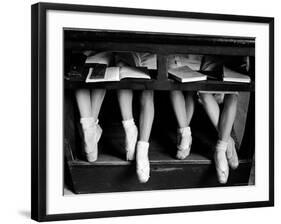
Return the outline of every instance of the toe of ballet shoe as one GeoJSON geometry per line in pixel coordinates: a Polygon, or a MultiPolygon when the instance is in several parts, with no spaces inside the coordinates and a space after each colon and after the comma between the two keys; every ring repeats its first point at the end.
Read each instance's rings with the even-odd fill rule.
{"type": "Polygon", "coordinates": [[[149,180],[150,176],[150,169],[149,164],[148,164],[142,163],[144,164],[137,164],[137,175],[140,183],[145,183],[149,180]]]}
{"type": "Polygon", "coordinates": [[[182,160],[189,156],[190,152],[190,149],[179,149],[177,152],[176,157],[177,159],[182,160]]]}
{"type": "Polygon", "coordinates": [[[230,168],[234,170],[238,168],[239,166],[239,161],[235,159],[229,159],[228,161],[230,168]]]}
{"type": "Polygon", "coordinates": [[[148,175],[150,174],[138,172],[138,179],[140,183],[144,183],[148,182],[150,176],[148,175]]]}
{"type": "Polygon", "coordinates": [[[216,168],[217,176],[218,180],[221,184],[225,184],[227,182],[229,173],[229,167],[228,162],[226,158],[225,152],[220,151],[216,151],[214,155],[214,160],[216,168]]]}
{"type": "Polygon", "coordinates": [[[134,153],[127,151],[126,155],[126,159],[127,161],[131,161],[135,160],[135,153],[134,153]]]}
{"type": "Polygon", "coordinates": [[[97,159],[97,154],[93,152],[88,153],[86,155],[88,163],[89,162],[95,162],[97,159]]]}
{"type": "Polygon", "coordinates": [[[181,143],[177,145],[177,149],[178,149],[176,156],[176,158],[182,160],[189,156],[190,154],[191,147],[192,143],[192,137],[190,136],[185,136],[184,140],[183,138],[181,142],[181,143]]]}
{"type": "Polygon", "coordinates": [[[219,183],[222,184],[226,184],[228,179],[228,171],[227,173],[225,172],[217,171],[217,175],[219,183]]]}

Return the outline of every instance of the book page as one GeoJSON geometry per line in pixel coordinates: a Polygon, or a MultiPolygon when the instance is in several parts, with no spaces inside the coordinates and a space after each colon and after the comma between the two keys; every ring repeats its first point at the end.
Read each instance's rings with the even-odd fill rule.
{"type": "Polygon", "coordinates": [[[120,81],[120,79],[119,75],[120,71],[119,67],[107,67],[105,72],[104,81],[120,81]]]}
{"type": "Polygon", "coordinates": [[[87,58],[85,62],[85,64],[90,64],[95,63],[100,64],[104,64],[108,65],[110,63],[111,53],[112,52],[101,52],[97,53],[88,57],[87,58]]]}
{"type": "Polygon", "coordinates": [[[105,73],[107,65],[105,64],[91,64],[91,67],[89,67],[89,71],[86,79],[86,82],[98,82],[103,80],[104,78],[105,73]]]}
{"type": "Polygon", "coordinates": [[[239,73],[229,68],[224,66],[223,69],[223,81],[240,82],[249,83],[251,80],[249,76],[239,73]]]}
{"type": "Polygon", "coordinates": [[[125,78],[129,78],[144,79],[151,79],[151,77],[149,75],[148,69],[143,67],[139,68],[141,67],[136,68],[136,67],[123,66],[125,67],[120,67],[120,80],[125,78]]]}
{"type": "Polygon", "coordinates": [[[103,82],[116,81],[120,81],[119,76],[119,67],[106,67],[106,65],[100,64],[94,64],[97,66],[91,67],[89,68],[89,72],[87,77],[86,82],[103,82]]]}
{"type": "Polygon", "coordinates": [[[180,66],[182,67],[173,68],[168,70],[168,71],[172,77],[181,82],[189,82],[198,81],[202,81],[207,79],[207,76],[198,72],[192,70],[190,67],[186,66],[180,66]]]}

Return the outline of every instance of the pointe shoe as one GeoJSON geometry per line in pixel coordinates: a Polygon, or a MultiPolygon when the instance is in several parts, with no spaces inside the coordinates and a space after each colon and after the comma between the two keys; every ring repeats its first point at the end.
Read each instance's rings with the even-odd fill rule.
{"type": "Polygon", "coordinates": [[[226,155],[230,168],[235,169],[237,169],[239,165],[239,161],[236,150],[235,145],[235,143],[232,137],[230,137],[228,143],[227,152],[226,150],[226,155]]]}
{"type": "Polygon", "coordinates": [[[86,156],[88,161],[91,162],[95,162],[97,160],[98,156],[98,142],[100,138],[102,133],[102,129],[99,124],[96,124],[96,127],[93,129],[95,129],[92,136],[92,139],[95,139],[93,144],[92,151],[86,152],[86,156]]]}
{"type": "Polygon", "coordinates": [[[217,144],[214,154],[214,159],[217,173],[218,181],[222,184],[226,184],[228,179],[229,172],[229,168],[228,163],[226,156],[227,142],[219,141],[217,144]]]}
{"type": "Polygon", "coordinates": [[[147,142],[142,141],[138,141],[137,145],[136,162],[136,170],[138,178],[140,182],[141,183],[145,183],[149,180],[150,174],[150,166],[149,162],[148,153],[149,143],[147,142]]]}
{"type": "Polygon", "coordinates": [[[98,145],[97,145],[102,133],[102,130],[99,124],[97,123],[98,121],[95,122],[93,118],[81,118],[80,122],[82,126],[84,134],[84,148],[87,159],[87,161],[92,162],[96,161],[98,156],[98,145]]]}
{"type": "Polygon", "coordinates": [[[190,127],[186,127],[184,128],[180,128],[178,131],[178,144],[177,146],[178,150],[176,156],[178,159],[182,160],[189,156],[192,142],[192,138],[191,134],[190,127]]]}
{"type": "Polygon", "coordinates": [[[125,141],[126,159],[127,161],[131,161],[135,159],[135,149],[137,140],[138,132],[137,128],[133,120],[133,119],[130,120],[122,121],[125,132],[125,141]]]}

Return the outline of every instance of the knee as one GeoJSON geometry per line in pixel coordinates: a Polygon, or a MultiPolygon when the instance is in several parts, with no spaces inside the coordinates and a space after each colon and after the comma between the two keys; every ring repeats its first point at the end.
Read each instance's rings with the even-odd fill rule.
{"type": "Polygon", "coordinates": [[[236,94],[229,94],[225,95],[225,104],[230,105],[234,105],[235,104],[236,105],[238,101],[238,95],[236,94]]]}
{"type": "Polygon", "coordinates": [[[104,96],[106,93],[106,89],[92,89],[91,92],[92,95],[99,95],[104,96]]]}
{"type": "Polygon", "coordinates": [[[209,99],[213,96],[209,93],[199,93],[199,97],[202,104],[206,104],[211,100],[209,99]]]}
{"type": "Polygon", "coordinates": [[[173,90],[170,92],[170,96],[172,100],[176,99],[181,96],[182,96],[182,91],[178,90],[173,90]]]}
{"type": "Polygon", "coordinates": [[[141,101],[140,99],[141,105],[142,107],[149,106],[153,106],[154,104],[154,94],[153,90],[146,90],[142,92],[141,97],[141,101]]]}
{"type": "Polygon", "coordinates": [[[119,89],[118,91],[117,89],[117,93],[119,100],[120,98],[123,99],[123,98],[127,99],[127,97],[132,97],[133,95],[133,91],[129,89],[119,89]]]}
{"type": "Polygon", "coordinates": [[[185,93],[185,98],[189,100],[192,100],[193,102],[195,93],[193,92],[188,91],[188,92],[185,93]]]}
{"type": "Polygon", "coordinates": [[[77,89],[75,92],[75,94],[77,101],[83,101],[84,99],[88,99],[90,96],[90,91],[87,89],[77,89]]]}

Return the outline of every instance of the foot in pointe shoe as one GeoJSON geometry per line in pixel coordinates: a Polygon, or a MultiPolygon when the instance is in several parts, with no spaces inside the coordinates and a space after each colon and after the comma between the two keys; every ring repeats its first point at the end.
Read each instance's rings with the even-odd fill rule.
{"type": "Polygon", "coordinates": [[[126,159],[127,161],[131,161],[135,159],[135,152],[136,144],[137,140],[138,132],[137,128],[133,120],[128,120],[130,121],[123,121],[123,124],[125,132],[125,141],[126,159]]]}
{"type": "Polygon", "coordinates": [[[98,156],[98,142],[100,138],[102,133],[102,129],[99,124],[96,124],[96,128],[95,126],[92,136],[92,139],[94,139],[93,142],[92,150],[88,152],[86,152],[87,160],[90,162],[95,162],[97,160],[98,156]]]}
{"type": "Polygon", "coordinates": [[[228,162],[229,165],[231,169],[237,169],[239,165],[239,161],[237,153],[235,146],[235,143],[232,137],[230,137],[228,143],[227,152],[226,150],[226,155],[228,162]]]}
{"type": "Polygon", "coordinates": [[[226,184],[228,179],[229,172],[229,168],[228,163],[226,156],[227,142],[219,141],[218,140],[214,154],[214,160],[216,168],[218,180],[221,184],[226,184]]]}
{"type": "Polygon", "coordinates": [[[83,130],[84,136],[84,148],[87,159],[89,162],[93,162],[97,160],[98,152],[98,142],[101,136],[102,132],[102,130],[99,124],[92,118],[81,118],[81,122],[83,130]]]}
{"type": "Polygon", "coordinates": [[[150,166],[149,162],[148,153],[149,144],[148,142],[140,141],[137,143],[136,162],[136,169],[138,178],[140,182],[141,183],[145,183],[149,180],[150,174],[150,166]]]}
{"type": "Polygon", "coordinates": [[[177,137],[178,141],[177,148],[178,150],[176,155],[177,159],[183,160],[184,159],[188,156],[189,156],[192,142],[192,138],[191,134],[190,127],[184,127],[186,128],[182,128],[178,129],[178,135],[177,137]]]}

